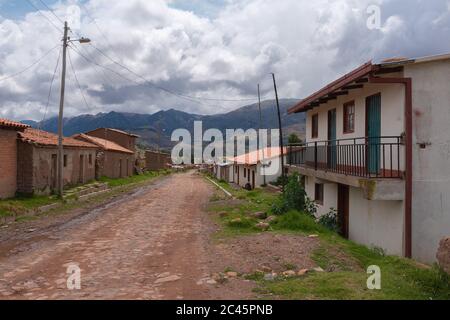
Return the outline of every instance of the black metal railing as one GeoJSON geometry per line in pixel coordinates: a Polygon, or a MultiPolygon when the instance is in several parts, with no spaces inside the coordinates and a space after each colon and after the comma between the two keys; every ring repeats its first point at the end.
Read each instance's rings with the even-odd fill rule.
{"type": "Polygon", "coordinates": [[[335,140],[321,141],[289,145],[288,150],[288,164],[294,166],[302,166],[318,170],[354,176],[369,178],[403,178],[403,142],[402,137],[394,136],[386,136],[382,137],[367,137],[335,140]]]}

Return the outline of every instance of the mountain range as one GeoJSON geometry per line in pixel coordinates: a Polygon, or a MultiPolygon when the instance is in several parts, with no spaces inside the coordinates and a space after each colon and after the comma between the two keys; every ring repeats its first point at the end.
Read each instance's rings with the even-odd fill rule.
{"type": "MultiPolygon", "coordinates": [[[[101,113],[94,115],[82,115],[64,119],[64,135],[68,136],[89,131],[101,127],[106,127],[124,130],[141,136],[138,142],[141,146],[150,147],[171,148],[174,143],[170,140],[172,132],[176,129],[183,128],[193,132],[194,121],[203,121],[203,130],[217,128],[223,132],[227,129],[241,129],[246,130],[252,128],[258,129],[260,125],[260,120],[258,104],[251,104],[223,114],[207,115],[201,115],[189,113],[173,109],[157,112],[153,114],[142,114],[118,112],[101,113]]],[[[305,128],[305,118],[304,114],[287,115],[287,110],[300,100],[294,99],[280,99],[280,105],[283,134],[285,139],[292,133],[296,133],[300,138],[304,138],[305,128]]],[[[262,128],[269,129],[278,128],[278,121],[275,100],[268,100],[261,103],[262,128]]],[[[58,126],[58,120],[56,116],[40,123],[28,119],[21,122],[43,130],[56,133],[58,126]]]]}

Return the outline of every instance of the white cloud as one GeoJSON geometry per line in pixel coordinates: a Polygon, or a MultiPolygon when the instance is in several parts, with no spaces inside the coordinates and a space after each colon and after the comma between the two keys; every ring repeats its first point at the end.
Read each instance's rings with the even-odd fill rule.
{"type": "MultiPolygon", "coordinates": [[[[415,56],[450,51],[450,44],[436,39],[448,38],[450,31],[450,13],[447,0],[426,1],[415,0],[407,7],[402,0],[319,0],[315,1],[299,0],[233,0],[221,1],[219,6],[212,1],[186,3],[179,0],[130,0],[126,1],[90,0],[81,7],[81,28],[77,33],[90,37],[94,45],[157,85],[186,95],[219,98],[254,98],[257,82],[262,84],[263,94],[273,97],[270,72],[276,72],[281,97],[303,97],[340,74],[372,58],[378,59],[391,56],[415,56]],[[380,30],[368,30],[366,9],[371,4],[381,5],[382,25],[380,30]],[[95,18],[104,34],[100,33],[90,16],[95,18]]],[[[173,108],[196,113],[214,113],[228,111],[242,104],[225,102],[217,103],[211,101],[200,104],[178,98],[145,85],[137,85],[91,65],[71,50],[71,55],[76,71],[89,105],[86,107],[77,87],[69,65],[65,114],[71,116],[82,113],[94,113],[114,110],[119,111],[150,113],[163,109],[173,108]]],[[[60,41],[62,30],[57,30],[36,11],[19,20],[0,19],[0,77],[17,72],[38,58],[60,41]]],[[[44,113],[48,90],[57,55],[56,50],[32,70],[10,80],[0,82],[1,116],[17,119],[41,119],[44,113]]],[[[137,81],[141,80],[111,62],[88,45],[77,45],[80,51],[91,59],[137,81]]],[[[49,113],[54,116],[58,108],[59,74],[54,84],[49,113]]],[[[54,8],[56,14],[64,19],[68,6],[77,4],[76,0],[57,2],[54,8]]],[[[51,13],[43,11],[56,24],[61,24],[51,13]]]]}

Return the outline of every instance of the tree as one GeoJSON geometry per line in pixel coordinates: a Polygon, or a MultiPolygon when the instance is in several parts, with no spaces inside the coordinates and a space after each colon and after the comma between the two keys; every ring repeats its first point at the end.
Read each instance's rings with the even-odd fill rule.
{"type": "Polygon", "coordinates": [[[288,140],[289,144],[297,144],[302,142],[302,140],[296,135],[298,134],[293,133],[289,135],[288,140]]]}

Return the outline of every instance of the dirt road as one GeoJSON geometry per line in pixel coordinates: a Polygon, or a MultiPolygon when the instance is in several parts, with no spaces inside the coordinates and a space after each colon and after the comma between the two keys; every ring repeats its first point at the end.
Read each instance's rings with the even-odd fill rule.
{"type": "Polygon", "coordinates": [[[184,173],[170,176],[127,196],[60,224],[36,230],[18,240],[13,238],[0,242],[0,299],[207,299],[213,296],[211,285],[207,283],[209,274],[207,247],[208,228],[215,228],[210,222],[205,222],[204,207],[214,189],[204,179],[193,173],[184,173]],[[75,265],[81,269],[81,290],[69,290],[67,286],[68,268],[75,265]]]}

